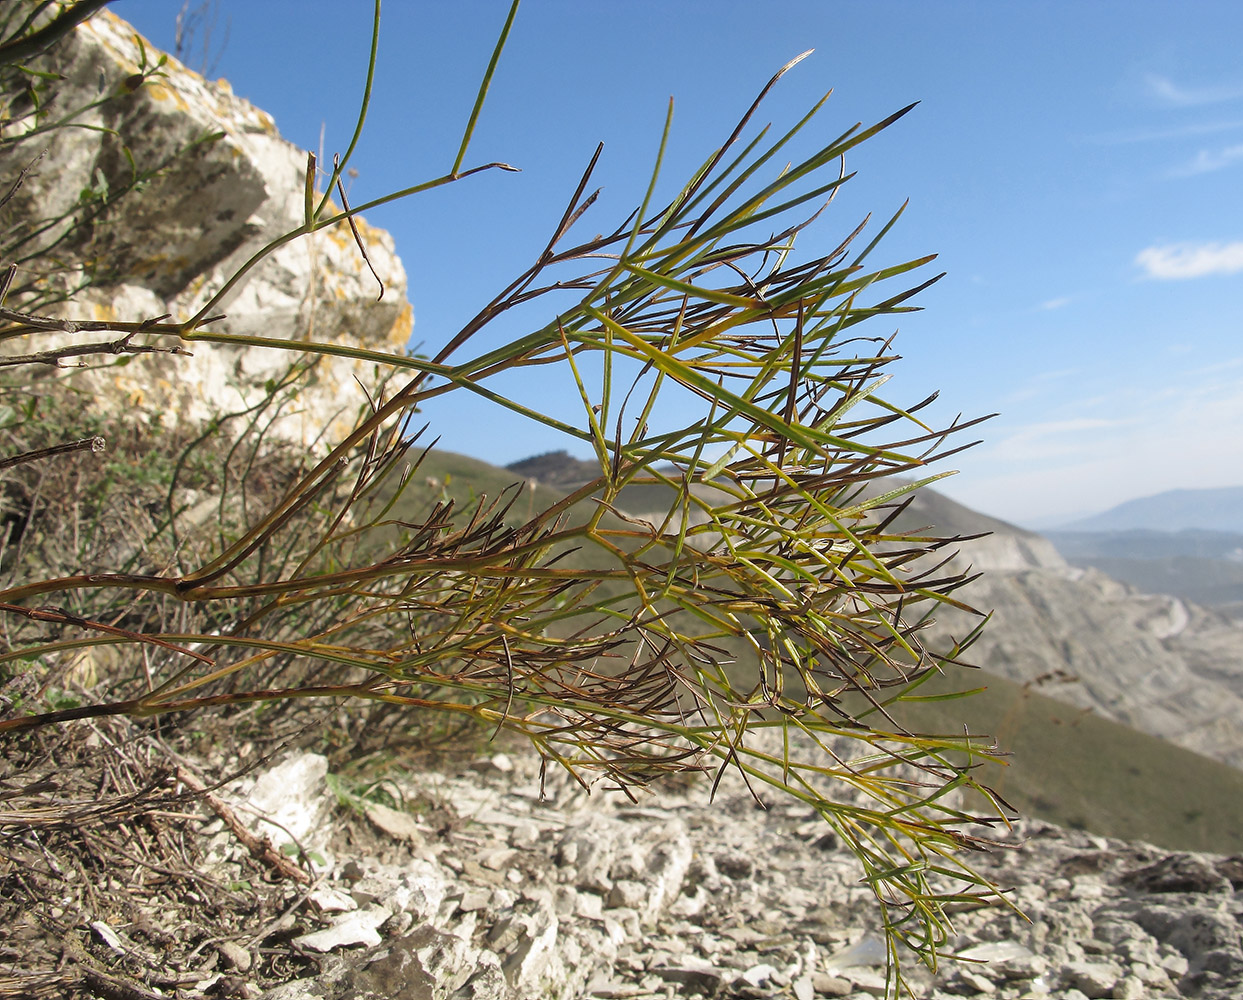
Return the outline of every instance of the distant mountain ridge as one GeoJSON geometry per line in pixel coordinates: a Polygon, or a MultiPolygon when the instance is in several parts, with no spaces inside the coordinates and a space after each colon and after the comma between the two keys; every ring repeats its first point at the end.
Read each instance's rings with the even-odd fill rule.
{"type": "Polygon", "coordinates": [[[1063,556],[1075,566],[1094,568],[1146,592],[1174,594],[1243,621],[1243,487],[1195,490],[1177,490],[1130,501],[1094,516],[1045,533],[1063,556]]]}
{"type": "Polygon", "coordinates": [[[1135,560],[1158,560],[1181,557],[1230,561],[1243,564],[1243,533],[1193,528],[1186,528],[1175,531],[1161,531],[1150,529],[1135,529],[1111,531],[1089,531],[1051,530],[1044,533],[1067,559],[1092,558],[1125,558],[1135,560]]]}
{"type": "Polygon", "coordinates": [[[519,475],[528,481],[535,481],[543,485],[571,490],[598,477],[601,471],[599,463],[594,460],[588,461],[575,459],[563,449],[531,456],[506,465],[506,469],[519,475]]]}
{"type": "MultiPolygon", "coordinates": [[[[992,610],[992,620],[966,658],[987,670],[1023,684],[1038,686],[1043,693],[1243,769],[1243,625],[1179,596],[1141,591],[1093,567],[1068,563],[1047,538],[979,514],[977,524],[993,534],[961,544],[959,558],[984,574],[958,595],[980,610],[992,610]]],[[[910,512],[952,535],[967,533],[974,512],[925,489],[910,512]]],[[[952,609],[938,616],[933,635],[962,637],[976,621],[952,609]]]]}
{"type": "Polygon", "coordinates": [[[1176,489],[1125,502],[1098,514],[1059,526],[1058,532],[1142,530],[1173,531],[1194,529],[1243,533],[1243,486],[1202,489],[1176,489]]]}

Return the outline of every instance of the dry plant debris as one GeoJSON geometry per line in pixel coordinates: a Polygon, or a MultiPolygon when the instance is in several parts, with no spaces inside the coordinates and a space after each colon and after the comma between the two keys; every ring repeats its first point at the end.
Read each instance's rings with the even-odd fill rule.
{"type": "MultiPolygon", "coordinates": [[[[150,997],[245,996],[253,984],[281,982],[314,969],[314,959],[288,946],[291,910],[304,903],[311,876],[270,844],[257,841],[184,757],[170,747],[158,729],[120,718],[77,723],[10,740],[0,766],[0,925],[7,929],[0,950],[0,997],[61,996],[137,1000],[150,997]],[[225,872],[206,864],[207,836],[217,819],[245,846],[225,872]]],[[[199,719],[197,725],[221,726],[221,719],[199,719]]],[[[247,768],[265,759],[252,752],[247,768]]]]}

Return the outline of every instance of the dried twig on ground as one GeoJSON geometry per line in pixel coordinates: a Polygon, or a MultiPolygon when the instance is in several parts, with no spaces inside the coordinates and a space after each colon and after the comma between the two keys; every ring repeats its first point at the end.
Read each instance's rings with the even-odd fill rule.
{"type": "Polygon", "coordinates": [[[253,857],[274,868],[282,875],[304,884],[313,881],[311,876],[274,848],[268,837],[261,838],[252,833],[225,802],[208,790],[207,786],[186,768],[180,766],[177,770],[177,778],[201,796],[204,800],[225,823],[233,833],[247,848],[253,857]]]}

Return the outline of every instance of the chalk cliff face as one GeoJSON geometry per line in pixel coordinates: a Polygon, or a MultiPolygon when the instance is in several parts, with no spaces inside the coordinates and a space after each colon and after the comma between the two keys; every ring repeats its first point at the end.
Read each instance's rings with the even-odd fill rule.
{"type": "MultiPolygon", "coordinates": [[[[66,266],[95,272],[97,283],[54,309],[64,318],[136,322],[170,312],[175,320],[188,319],[257,250],[302,223],[307,153],[281,138],[270,116],[232,93],[227,81],[209,82],[170,56],[160,72],[134,88],[143,64],[153,65],[161,55],[120,18],[106,10],[80,26],[29,65],[61,76],[42,97],[53,120],[107,96],[103,103],[76,118],[81,127],[57,129],[0,147],[0,188],[7,191],[28,164],[40,157],[0,213],[0,229],[9,245],[24,237],[10,306],[34,302],[57,278],[46,273],[48,253],[66,266]],[[108,189],[102,213],[69,233],[70,221],[83,219],[81,193],[108,189]],[[134,172],[161,169],[131,191],[134,172]]],[[[209,329],[291,341],[314,339],[401,354],[411,331],[414,313],[406,299],[406,277],[388,234],[357,220],[371,262],[385,286],[383,299],[345,224],[276,249],[220,306],[227,317],[209,329]]],[[[99,359],[72,375],[106,407],[195,423],[257,403],[268,380],[279,379],[300,356],[282,350],[226,347],[201,343],[190,345],[195,357],[145,356],[110,365],[99,359]]],[[[307,443],[331,441],[347,430],[365,399],[353,376],[370,386],[377,380],[374,366],[342,359],[320,359],[314,376],[273,429],[283,437],[307,443]]],[[[109,335],[57,333],[6,346],[6,352],[21,353],[109,335]]],[[[6,139],[26,132],[29,122],[6,126],[6,139]]]]}

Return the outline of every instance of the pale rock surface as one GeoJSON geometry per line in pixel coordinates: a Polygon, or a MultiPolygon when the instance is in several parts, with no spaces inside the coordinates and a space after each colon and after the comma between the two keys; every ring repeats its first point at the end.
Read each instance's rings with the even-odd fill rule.
{"type": "MultiPolygon", "coordinates": [[[[77,295],[59,314],[72,319],[137,322],[169,312],[176,321],[188,319],[256,250],[303,223],[306,152],[281,138],[271,116],[233,94],[226,81],[209,82],[170,56],[163,72],[130,94],[123,83],[139,70],[142,46],[151,64],[161,53],[107,9],[79,27],[33,65],[62,74],[49,99],[52,114],[65,114],[110,92],[110,100],[79,119],[87,128],[59,129],[7,147],[0,155],[0,182],[5,190],[42,150],[48,150],[0,214],[3,226],[19,228],[71,212],[82,190],[102,183],[119,192],[132,176],[124,145],[140,169],[155,167],[183,148],[161,172],[56,249],[68,262],[104,261],[103,282],[77,295]]],[[[358,221],[369,257],[386,288],[382,299],[345,223],[284,245],[257,266],[220,306],[227,319],[209,325],[211,331],[261,336],[285,343],[311,339],[403,355],[413,322],[405,275],[388,233],[358,221]]],[[[227,347],[199,342],[189,345],[194,357],[141,356],[119,365],[97,357],[73,376],[105,408],[198,425],[219,414],[241,411],[264,397],[264,384],[308,357],[276,349],[227,347]]],[[[375,364],[320,357],[312,383],[284,409],[274,433],[309,446],[338,440],[351,426],[366,400],[354,377],[371,389],[377,380],[375,364]]],[[[12,353],[117,339],[108,333],[46,334],[5,346],[12,353]]],[[[44,280],[32,271],[20,270],[14,287],[44,280]]],[[[40,237],[48,245],[63,234],[62,223],[40,237]]]]}
{"type": "Polygon", "coordinates": [[[247,791],[241,810],[249,819],[253,832],[272,841],[279,849],[288,846],[320,851],[326,849],[330,831],[327,820],[331,812],[331,803],[324,794],[328,767],[326,758],[319,755],[308,754],[292,758],[263,773],[247,791]]]}
{"type": "MultiPolygon", "coordinates": [[[[706,782],[629,802],[600,788],[587,795],[561,773],[550,770],[542,799],[538,760],[513,753],[507,772],[490,766],[453,773],[420,772],[404,779],[405,800],[451,804],[460,821],[425,831],[421,848],[396,836],[387,860],[339,855],[319,888],[355,899],[357,910],[304,911],[302,945],[325,951],[323,974],[268,990],[263,1000],[378,1000],[401,996],[448,1000],[737,998],[842,997],[859,1000],[883,995],[885,950],[875,906],[855,860],[824,835],[824,826],[804,805],[778,801],[761,810],[741,783],[727,777],[712,803],[706,782]],[[526,826],[535,826],[540,836],[518,845],[526,826]],[[505,858],[497,869],[478,862],[483,857],[505,858]]],[[[954,931],[936,975],[907,963],[912,985],[920,998],[1190,998],[1232,1000],[1243,994],[1243,859],[1170,852],[1027,821],[999,839],[1010,845],[970,861],[1001,884],[1015,887],[1011,897],[1026,917],[1000,907],[953,913],[954,931]]],[[[320,764],[297,757],[279,766],[313,774],[320,764]]],[[[247,801],[248,785],[240,783],[225,791],[238,805],[247,801]]]]}

